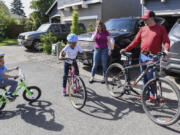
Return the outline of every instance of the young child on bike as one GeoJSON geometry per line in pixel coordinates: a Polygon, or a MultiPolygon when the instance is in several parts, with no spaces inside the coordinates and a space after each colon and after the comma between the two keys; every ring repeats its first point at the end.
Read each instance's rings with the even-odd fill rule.
{"type": "Polygon", "coordinates": [[[18,69],[18,67],[11,69],[7,69],[5,65],[3,64],[5,64],[4,59],[5,54],[4,53],[0,53],[0,87],[3,88],[9,86],[10,86],[10,88],[8,92],[7,92],[5,96],[10,99],[13,99],[14,98],[11,94],[15,91],[18,84],[18,82],[14,80],[12,80],[18,78],[18,75],[13,76],[11,75],[5,74],[7,73],[18,69]],[[11,78],[12,78],[14,79],[10,79],[11,78]]]}
{"type": "MultiPolygon", "coordinates": [[[[67,37],[68,44],[66,45],[64,49],[60,52],[59,59],[63,59],[63,54],[65,54],[65,58],[76,59],[78,52],[82,53],[83,51],[83,49],[78,45],[77,44],[78,39],[76,35],[77,34],[69,34],[67,37]]],[[[79,71],[78,66],[76,61],[73,62],[73,64],[71,60],[69,61],[70,60],[65,60],[64,64],[64,68],[63,83],[62,95],[64,96],[66,95],[66,91],[67,77],[69,69],[72,63],[75,68],[75,74],[78,75],[79,75],[79,71]]]]}

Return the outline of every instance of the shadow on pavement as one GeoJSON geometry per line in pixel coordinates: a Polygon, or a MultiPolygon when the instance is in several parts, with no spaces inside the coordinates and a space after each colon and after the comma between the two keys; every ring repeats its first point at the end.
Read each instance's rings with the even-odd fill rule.
{"type": "Polygon", "coordinates": [[[32,49],[25,49],[25,52],[30,53],[41,53],[43,52],[38,50],[32,49]]]}
{"type": "Polygon", "coordinates": [[[165,128],[172,131],[172,132],[179,133],[180,135],[180,128],[179,130],[180,123],[180,119],[179,117],[179,121],[173,125],[172,126],[168,127],[163,127],[165,128]],[[177,123],[179,124],[175,127],[174,125],[177,124],[177,123]]]}
{"type": "MultiPolygon", "coordinates": [[[[90,72],[91,72],[92,68],[91,66],[83,65],[83,67],[82,67],[85,71],[90,72]]],[[[102,66],[98,66],[96,73],[98,75],[102,75],[102,66]]]]}
{"type": "Polygon", "coordinates": [[[133,112],[144,113],[144,112],[141,105],[140,101],[137,100],[137,98],[132,98],[127,101],[128,100],[121,100],[109,97],[106,97],[98,95],[95,91],[89,88],[87,88],[87,101],[85,106],[81,111],[86,114],[90,116],[92,116],[100,119],[111,120],[117,120],[121,119],[127,115],[131,112],[133,112]]]}
{"type": "Polygon", "coordinates": [[[43,100],[35,102],[29,104],[29,106],[24,104],[17,105],[18,110],[12,111],[3,111],[0,116],[0,120],[10,119],[11,118],[15,116],[20,115],[22,119],[26,122],[41,128],[52,131],[61,131],[64,127],[64,126],[55,122],[55,117],[54,110],[52,109],[47,109],[51,104],[51,103],[47,101],[41,101],[43,100]]]}
{"type": "Polygon", "coordinates": [[[180,84],[180,78],[175,78],[176,83],[179,84],[180,84]]]}

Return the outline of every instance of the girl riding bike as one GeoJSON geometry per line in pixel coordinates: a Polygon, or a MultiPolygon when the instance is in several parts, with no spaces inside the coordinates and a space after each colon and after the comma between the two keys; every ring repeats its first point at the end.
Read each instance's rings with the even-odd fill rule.
{"type": "MultiPolygon", "coordinates": [[[[76,59],[78,52],[82,53],[83,51],[83,49],[78,45],[77,44],[78,39],[76,35],[77,34],[69,34],[67,37],[68,44],[66,45],[64,49],[60,52],[59,59],[63,59],[63,54],[65,54],[65,58],[76,59]]],[[[79,75],[79,71],[78,66],[76,61],[65,60],[64,65],[64,69],[63,82],[62,95],[65,96],[66,94],[66,90],[67,78],[69,69],[71,66],[72,63],[75,68],[75,75],[79,75]]]]}

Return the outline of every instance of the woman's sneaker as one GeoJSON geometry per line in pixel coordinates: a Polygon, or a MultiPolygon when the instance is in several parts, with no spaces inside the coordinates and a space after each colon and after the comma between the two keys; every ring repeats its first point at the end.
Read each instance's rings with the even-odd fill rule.
{"type": "Polygon", "coordinates": [[[103,77],[101,81],[102,84],[106,83],[105,82],[105,77],[103,77]]]}
{"type": "Polygon", "coordinates": [[[63,88],[62,92],[62,96],[66,96],[66,88],[63,88]]]}
{"type": "Polygon", "coordinates": [[[94,81],[94,77],[91,77],[89,81],[89,83],[93,83],[94,81]]]}

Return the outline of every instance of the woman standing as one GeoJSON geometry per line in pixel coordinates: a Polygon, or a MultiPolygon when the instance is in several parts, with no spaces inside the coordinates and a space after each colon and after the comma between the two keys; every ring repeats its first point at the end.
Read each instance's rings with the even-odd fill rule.
{"type": "Polygon", "coordinates": [[[93,83],[95,74],[97,69],[97,66],[99,65],[99,61],[101,58],[101,61],[103,69],[103,76],[102,83],[105,83],[105,78],[107,67],[107,63],[108,55],[111,55],[111,51],[110,36],[109,32],[107,31],[105,26],[103,22],[100,19],[96,24],[96,28],[95,32],[93,32],[92,36],[92,40],[96,41],[95,42],[94,51],[93,61],[93,65],[91,73],[91,77],[89,81],[91,83],[93,83]]]}

